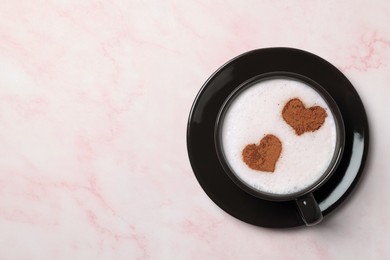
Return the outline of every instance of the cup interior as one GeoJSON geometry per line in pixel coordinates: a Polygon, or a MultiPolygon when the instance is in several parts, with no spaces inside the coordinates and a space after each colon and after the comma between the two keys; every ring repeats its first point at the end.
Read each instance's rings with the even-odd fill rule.
{"type": "Polygon", "coordinates": [[[256,76],[246,81],[240,85],[230,94],[221,107],[216,120],[214,135],[215,146],[218,158],[225,172],[235,184],[248,193],[254,196],[264,199],[274,201],[284,201],[293,200],[310,193],[314,191],[324,184],[331,176],[335,172],[343,154],[345,139],[345,131],[343,119],[340,111],[336,103],[328,92],[320,84],[305,76],[295,73],[279,71],[267,73],[256,76]],[[293,193],[283,194],[277,194],[261,191],[248,184],[239,177],[232,168],[226,158],[222,145],[222,128],[226,113],[232,103],[241,93],[257,83],[272,79],[285,79],[302,82],[311,87],[321,96],[328,106],[334,118],[336,130],[336,143],[334,152],[331,161],[326,169],[319,179],[306,188],[293,193]]]}

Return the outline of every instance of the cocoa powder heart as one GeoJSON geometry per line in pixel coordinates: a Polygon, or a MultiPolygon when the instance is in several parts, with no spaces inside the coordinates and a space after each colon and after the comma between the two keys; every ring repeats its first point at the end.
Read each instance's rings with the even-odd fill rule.
{"type": "Polygon", "coordinates": [[[282,148],[282,145],[279,139],[275,135],[268,134],[262,138],[259,145],[254,144],[250,144],[245,147],[242,152],[243,161],[252,169],[260,171],[269,172],[274,172],[276,163],[279,159],[282,148]]]}
{"type": "Polygon", "coordinates": [[[287,124],[289,124],[295,131],[297,135],[301,135],[306,132],[313,132],[319,129],[323,124],[327,115],[326,110],[319,106],[314,106],[309,108],[305,108],[305,107],[301,100],[297,98],[295,98],[288,101],[284,107],[282,113],[282,115],[287,124]]]}

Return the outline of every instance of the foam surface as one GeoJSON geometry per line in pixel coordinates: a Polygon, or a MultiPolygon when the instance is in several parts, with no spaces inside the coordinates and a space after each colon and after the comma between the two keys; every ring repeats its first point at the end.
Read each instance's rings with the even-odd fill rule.
{"type": "Polygon", "coordinates": [[[337,134],[334,118],[326,102],[313,88],[299,81],[284,79],[270,79],[255,84],[242,92],[237,96],[228,109],[222,125],[222,147],[229,165],[238,177],[249,185],[258,190],[275,194],[287,194],[299,191],[308,187],[319,179],[329,166],[335,150],[337,134]],[[328,116],[320,129],[314,132],[307,132],[300,136],[296,135],[293,129],[282,118],[282,110],[285,104],[292,98],[300,98],[306,107],[318,105],[326,110],[328,116]],[[266,134],[272,134],[278,137],[282,143],[282,151],[273,173],[262,172],[250,169],[242,160],[242,151],[246,145],[254,143],[258,144],[266,134]]]}

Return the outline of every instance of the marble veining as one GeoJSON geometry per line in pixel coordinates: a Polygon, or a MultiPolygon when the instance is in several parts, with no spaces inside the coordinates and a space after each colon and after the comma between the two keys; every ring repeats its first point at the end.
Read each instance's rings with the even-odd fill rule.
{"type": "Polygon", "coordinates": [[[390,196],[389,154],[388,150],[390,126],[387,114],[387,100],[390,94],[390,2],[385,0],[365,1],[206,1],[134,1],[69,1],[20,0],[0,2],[0,259],[301,259],[390,259],[390,209],[385,199],[390,196]],[[251,226],[235,219],[220,209],[207,197],[194,177],[187,156],[185,140],[187,118],[193,99],[206,79],[222,64],[239,54],[254,49],[275,46],[296,47],[312,52],[328,60],[345,73],[359,93],[365,105],[370,122],[371,148],[365,176],[352,197],[317,227],[286,230],[272,230],[251,226]]]}

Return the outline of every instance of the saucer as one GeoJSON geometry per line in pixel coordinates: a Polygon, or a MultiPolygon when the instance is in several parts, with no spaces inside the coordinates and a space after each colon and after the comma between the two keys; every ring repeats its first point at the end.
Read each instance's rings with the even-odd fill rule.
{"type": "Polygon", "coordinates": [[[311,53],[297,49],[289,48],[265,48],[251,51],[243,54],[229,61],[215,72],[205,83],[196,97],[190,113],[187,130],[187,148],[192,168],[198,181],[205,192],[218,206],[231,215],[247,223],[263,227],[286,228],[304,225],[294,201],[288,201],[278,202],[261,199],[247,193],[237,186],[228,176],[223,169],[218,159],[214,143],[214,127],[220,109],[227,97],[242,83],[258,75],[278,71],[291,72],[307,77],[323,86],[337,103],[343,118],[345,127],[345,144],[343,156],[337,169],[326,183],[313,193],[324,216],[335,210],[352,192],[362,175],[368,151],[369,137],[367,117],[361,100],[353,86],[339,70],[327,61],[311,53]]]}

